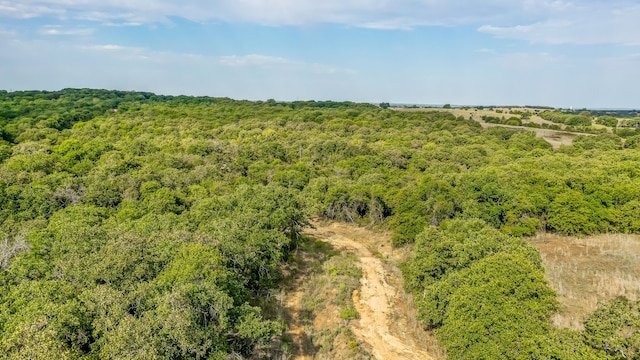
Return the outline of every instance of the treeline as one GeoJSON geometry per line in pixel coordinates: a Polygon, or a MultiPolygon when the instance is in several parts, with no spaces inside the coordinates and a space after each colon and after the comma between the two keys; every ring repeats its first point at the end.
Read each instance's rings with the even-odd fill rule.
{"type": "Polygon", "coordinates": [[[537,253],[517,237],[543,231],[577,235],[604,232],[640,232],[640,181],[638,141],[612,134],[576,138],[573,146],[553,151],[549,144],[529,133],[500,128],[482,129],[478,123],[438,112],[398,112],[367,104],[323,102],[253,102],[201,97],[165,97],[152,94],[81,89],[56,92],[1,93],[0,162],[0,303],[0,351],[10,358],[181,358],[270,357],[272,340],[285,326],[267,304],[282,277],[279,271],[301,239],[300,231],[312,215],[391,228],[396,244],[415,243],[415,255],[404,271],[416,295],[427,288],[438,289],[441,299],[420,299],[421,316],[427,326],[435,327],[453,356],[476,358],[484,351],[505,358],[525,358],[523,354],[563,354],[573,359],[595,351],[571,334],[557,334],[546,321],[557,305],[543,278],[537,253]],[[509,309],[513,321],[496,322],[500,328],[488,327],[481,318],[473,330],[452,321],[474,315],[476,303],[464,302],[463,295],[509,309]],[[75,111],[87,115],[59,123],[60,118],[75,111]],[[518,307],[504,295],[513,293],[527,305],[518,307]],[[531,341],[514,333],[520,328],[532,333],[531,341]]]}
{"type": "Polygon", "coordinates": [[[619,126],[624,127],[634,128],[636,129],[640,128],[640,117],[636,117],[634,118],[621,120],[619,124],[619,126]]]}
{"type": "Polygon", "coordinates": [[[637,111],[600,111],[596,110],[592,111],[567,111],[552,110],[542,112],[538,115],[544,119],[555,123],[578,127],[590,127],[593,123],[612,128],[620,127],[627,128],[636,128],[640,127],[640,118],[637,111]]]}
{"type": "Polygon", "coordinates": [[[544,119],[555,123],[559,123],[572,126],[591,126],[593,118],[590,112],[586,111],[581,112],[577,114],[573,113],[566,113],[559,111],[544,111],[539,114],[540,117],[544,119]]]}
{"type": "MultiPolygon", "coordinates": [[[[593,116],[600,117],[605,116],[609,116],[617,118],[627,118],[640,117],[640,110],[606,110],[590,109],[589,111],[593,116]]],[[[585,109],[579,111],[587,111],[585,109]]]]}
{"type": "Polygon", "coordinates": [[[217,99],[205,97],[169,96],[156,95],[148,92],[139,92],[108,90],[80,89],[67,89],[60,91],[22,91],[14,92],[0,91],[0,138],[10,142],[21,142],[20,135],[26,131],[34,131],[34,128],[46,128],[60,130],[70,128],[75,122],[87,121],[112,111],[128,110],[129,106],[137,107],[146,103],[171,101],[175,103],[188,104],[231,102],[231,99],[217,99]]]}
{"type": "Polygon", "coordinates": [[[504,116],[500,117],[483,115],[482,117],[481,117],[483,121],[488,123],[499,124],[515,126],[522,126],[522,122],[521,117],[518,117],[512,116],[506,119],[505,120],[504,116]]]}

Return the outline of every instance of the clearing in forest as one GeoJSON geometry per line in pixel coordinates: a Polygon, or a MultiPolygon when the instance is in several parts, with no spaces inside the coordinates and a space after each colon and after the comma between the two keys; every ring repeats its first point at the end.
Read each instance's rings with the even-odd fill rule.
{"type": "Polygon", "coordinates": [[[558,327],[568,327],[582,331],[584,318],[596,310],[599,303],[605,303],[618,296],[624,296],[632,300],[640,300],[640,235],[604,234],[581,238],[546,234],[541,234],[529,240],[539,250],[546,269],[546,274],[552,286],[558,293],[558,299],[562,305],[562,311],[553,317],[553,323],[558,327]]]}
{"type": "MultiPolygon", "coordinates": [[[[435,344],[432,334],[425,332],[418,323],[411,296],[405,293],[401,274],[396,264],[404,258],[403,250],[393,249],[390,237],[385,234],[376,233],[353,225],[338,223],[327,224],[315,223],[313,228],[304,232],[310,236],[330,244],[336,251],[347,252],[353,254],[362,273],[359,286],[352,294],[353,305],[358,314],[358,319],[348,321],[348,327],[364,349],[376,359],[435,359],[443,357],[435,344]]],[[[305,345],[307,335],[301,328],[296,326],[295,331],[290,333],[294,344],[305,345]]],[[[293,292],[287,302],[290,313],[296,314],[296,308],[291,302],[301,297],[299,293],[293,292]]],[[[298,352],[296,359],[308,358],[298,352]]],[[[315,314],[315,318],[322,318],[324,314],[315,314]]]]}
{"type": "MultiPolygon", "coordinates": [[[[571,146],[575,137],[580,135],[587,136],[594,136],[593,134],[540,128],[489,123],[482,119],[483,116],[504,117],[514,116],[509,114],[509,108],[495,109],[459,108],[419,108],[417,109],[397,109],[401,111],[437,111],[450,113],[457,117],[462,117],[466,119],[472,119],[480,124],[483,128],[500,127],[521,131],[534,132],[537,137],[543,139],[549,143],[553,149],[557,149],[563,146],[571,146]],[[503,111],[502,113],[495,112],[496,110],[503,111]]],[[[525,121],[539,124],[554,125],[553,121],[543,120],[540,116],[533,114],[530,119],[525,121]]],[[[516,108],[522,112],[535,112],[536,108],[516,108]]]]}

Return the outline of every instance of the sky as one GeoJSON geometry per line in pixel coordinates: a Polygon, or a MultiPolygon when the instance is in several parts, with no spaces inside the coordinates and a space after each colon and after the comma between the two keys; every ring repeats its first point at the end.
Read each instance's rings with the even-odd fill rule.
{"type": "Polygon", "coordinates": [[[254,100],[325,100],[419,104],[488,105],[543,105],[566,108],[640,108],[640,0],[377,0],[0,0],[0,90],[55,90],[71,87],[147,91],[168,95],[202,95],[254,100]]]}

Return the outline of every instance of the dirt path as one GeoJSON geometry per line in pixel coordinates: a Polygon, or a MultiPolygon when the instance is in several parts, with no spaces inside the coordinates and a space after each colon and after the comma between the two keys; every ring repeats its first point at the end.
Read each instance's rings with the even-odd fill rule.
{"type": "Polygon", "coordinates": [[[346,224],[335,223],[328,225],[315,224],[316,229],[310,229],[305,232],[314,237],[329,243],[337,250],[344,250],[352,252],[359,258],[362,271],[361,286],[359,291],[355,291],[353,295],[354,305],[360,316],[359,320],[351,322],[351,330],[366,346],[367,350],[377,359],[434,359],[427,351],[430,337],[417,323],[415,311],[402,287],[402,278],[397,268],[381,258],[387,258],[392,262],[402,256],[398,252],[394,252],[388,237],[346,224]]]}
{"type": "Polygon", "coordinates": [[[305,331],[301,320],[302,316],[300,312],[300,303],[303,296],[302,283],[301,283],[307,276],[300,276],[297,280],[294,286],[296,290],[289,294],[283,307],[287,310],[285,317],[285,320],[289,327],[286,334],[292,341],[296,354],[295,359],[300,360],[309,360],[313,359],[313,345],[305,331]]]}

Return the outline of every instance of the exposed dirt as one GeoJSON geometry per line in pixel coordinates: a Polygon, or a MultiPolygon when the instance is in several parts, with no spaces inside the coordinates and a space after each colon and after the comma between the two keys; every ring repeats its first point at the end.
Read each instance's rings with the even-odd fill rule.
{"type": "Polygon", "coordinates": [[[304,360],[309,360],[313,359],[314,348],[312,342],[304,328],[301,302],[304,295],[303,285],[307,278],[309,270],[304,260],[298,269],[299,272],[293,276],[293,283],[289,292],[288,290],[284,299],[284,318],[288,325],[288,329],[285,335],[292,340],[293,353],[295,359],[304,360]]]}
{"type": "Polygon", "coordinates": [[[311,239],[303,243],[295,252],[293,259],[283,269],[287,286],[278,292],[277,316],[283,319],[288,325],[288,329],[281,338],[275,339],[272,349],[272,358],[283,360],[298,359],[333,360],[369,360],[371,357],[349,329],[349,316],[342,313],[346,309],[353,309],[351,293],[359,286],[360,273],[355,255],[345,251],[335,251],[329,243],[315,239],[311,239]],[[356,273],[348,269],[358,269],[356,273]]]}
{"type": "Polygon", "coordinates": [[[390,237],[385,234],[374,233],[366,229],[347,224],[335,223],[327,225],[316,223],[314,229],[307,229],[306,234],[331,244],[336,250],[352,252],[359,258],[362,271],[361,287],[353,293],[354,306],[359,314],[359,319],[350,322],[350,328],[357,338],[363,342],[365,349],[377,359],[433,359],[442,357],[434,344],[433,337],[419,326],[411,299],[403,290],[401,274],[393,263],[403,257],[403,253],[392,248],[390,237]]]}
{"type": "Polygon", "coordinates": [[[562,311],[551,320],[558,327],[568,327],[578,330],[582,329],[584,318],[596,310],[599,303],[603,303],[621,295],[633,300],[640,299],[640,235],[604,234],[582,238],[561,236],[550,234],[541,234],[529,240],[539,250],[545,266],[547,277],[558,294],[558,299],[562,305],[562,311]]]}

